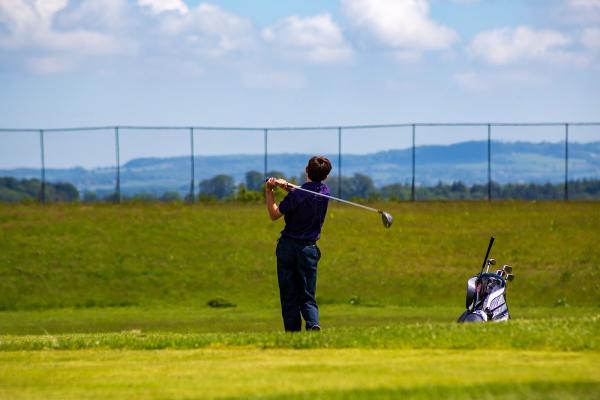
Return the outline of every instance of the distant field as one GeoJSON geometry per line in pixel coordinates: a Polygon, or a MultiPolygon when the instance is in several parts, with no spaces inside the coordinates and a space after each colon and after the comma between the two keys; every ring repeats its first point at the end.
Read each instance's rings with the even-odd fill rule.
{"type": "Polygon", "coordinates": [[[330,209],[320,245],[324,256],[320,265],[318,292],[324,330],[318,333],[284,334],[281,330],[274,262],[274,247],[282,222],[270,223],[262,206],[227,204],[202,205],[164,204],[0,206],[0,399],[196,399],[398,399],[595,399],[600,391],[600,296],[599,261],[600,205],[595,203],[435,202],[377,204],[395,215],[394,227],[385,231],[377,215],[335,205],[330,209]],[[459,325],[454,322],[464,307],[465,279],[478,272],[489,236],[492,232],[498,238],[492,255],[502,263],[512,263],[516,276],[507,293],[513,321],[486,325],[459,325]],[[231,308],[211,308],[205,303],[219,297],[238,305],[231,308]]]}

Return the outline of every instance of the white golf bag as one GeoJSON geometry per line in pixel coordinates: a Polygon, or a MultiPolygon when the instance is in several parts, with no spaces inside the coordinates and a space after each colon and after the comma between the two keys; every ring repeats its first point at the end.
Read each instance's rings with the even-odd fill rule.
{"type": "Polygon", "coordinates": [[[507,282],[512,281],[514,277],[511,266],[505,265],[494,273],[489,272],[490,266],[496,265],[496,260],[492,258],[488,258],[495,238],[491,237],[480,273],[470,278],[467,282],[466,309],[459,318],[457,322],[474,322],[505,321],[510,319],[509,311],[506,301],[506,292],[507,282]]]}
{"type": "Polygon", "coordinates": [[[509,311],[506,301],[506,281],[502,276],[492,273],[484,273],[470,278],[467,282],[466,311],[459,317],[458,322],[475,322],[504,321],[510,319],[509,311]]]}

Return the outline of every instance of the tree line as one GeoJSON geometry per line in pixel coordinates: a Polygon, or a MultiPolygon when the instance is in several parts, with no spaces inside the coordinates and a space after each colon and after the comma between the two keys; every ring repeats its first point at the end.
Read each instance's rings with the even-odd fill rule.
{"type": "MultiPolygon", "coordinates": [[[[257,171],[247,171],[244,182],[237,184],[231,175],[221,174],[199,182],[197,200],[206,202],[223,201],[258,202],[263,201],[264,175],[257,171]]],[[[339,186],[341,182],[341,195],[343,199],[384,200],[400,201],[412,199],[411,185],[407,183],[390,184],[377,188],[371,178],[366,175],[357,173],[352,176],[333,177],[327,181],[333,196],[340,194],[339,186]]],[[[501,185],[492,181],[491,194],[493,199],[554,200],[564,199],[564,184],[514,183],[501,185]]],[[[488,195],[488,184],[467,185],[461,182],[446,183],[440,182],[433,186],[416,186],[414,197],[418,200],[471,200],[486,199],[488,195]]],[[[33,201],[40,199],[41,183],[39,179],[24,179],[20,180],[10,177],[0,177],[0,202],[9,203],[33,201]]],[[[69,202],[80,201],[85,202],[114,201],[116,197],[114,193],[103,197],[94,192],[86,191],[81,194],[73,184],[63,182],[45,184],[45,197],[47,202],[69,202]]],[[[584,179],[569,182],[569,194],[571,198],[594,200],[600,199],[600,179],[584,179]]],[[[142,201],[190,201],[189,195],[183,195],[178,191],[168,191],[161,194],[141,193],[130,196],[123,196],[123,200],[142,201]]],[[[306,176],[288,177],[278,171],[270,171],[267,175],[285,179],[298,185],[306,180],[306,176]]],[[[281,199],[284,194],[281,190],[277,195],[281,199]]]]}
{"type": "MultiPolygon", "coordinates": [[[[340,195],[345,199],[386,200],[410,200],[412,196],[412,185],[407,183],[388,184],[377,189],[371,177],[356,172],[353,176],[332,177],[326,181],[333,195],[340,195]],[[338,189],[341,183],[341,191],[338,189]]],[[[261,193],[264,181],[263,174],[256,171],[249,171],[246,175],[245,183],[236,186],[234,179],[227,175],[218,175],[200,182],[200,196],[219,200],[234,199],[241,195],[248,196],[248,192],[257,192],[256,197],[262,199],[261,193]]],[[[512,183],[502,185],[496,182],[491,182],[491,196],[495,199],[554,200],[564,199],[564,183],[512,183]]],[[[416,186],[415,191],[415,198],[421,200],[471,200],[486,199],[488,195],[488,183],[468,185],[462,182],[445,183],[440,182],[433,186],[416,186]]],[[[600,179],[584,179],[569,181],[569,194],[579,199],[600,199],[600,179]]],[[[293,183],[304,182],[307,176],[303,175],[299,177],[291,177],[287,180],[293,183]]],[[[286,179],[285,175],[278,171],[271,171],[266,175],[286,179]]]]}
{"type": "MultiPolygon", "coordinates": [[[[39,199],[41,195],[42,182],[38,179],[24,179],[20,180],[10,177],[0,177],[0,202],[11,203],[20,202],[35,201],[39,199]]],[[[79,192],[75,186],[69,183],[64,182],[52,183],[46,182],[44,191],[46,201],[53,202],[70,202],[80,200],[79,192]]]]}

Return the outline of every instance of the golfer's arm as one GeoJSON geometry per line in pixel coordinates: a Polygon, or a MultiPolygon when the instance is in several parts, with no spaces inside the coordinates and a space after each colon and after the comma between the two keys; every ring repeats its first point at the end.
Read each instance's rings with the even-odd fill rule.
{"type": "Polygon", "coordinates": [[[275,203],[273,191],[271,189],[267,188],[265,190],[266,204],[269,215],[271,219],[272,220],[276,220],[282,217],[283,214],[279,211],[278,205],[275,203]]]}

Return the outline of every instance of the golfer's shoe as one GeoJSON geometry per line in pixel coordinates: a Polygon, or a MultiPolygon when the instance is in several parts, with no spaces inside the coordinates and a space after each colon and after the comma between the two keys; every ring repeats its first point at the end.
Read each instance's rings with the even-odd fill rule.
{"type": "Polygon", "coordinates": [[[312,331],[320,331],[321,329],[322,328],[318,325],[313,325],[313,326],[308,328],[307,330],[312,331]]]}

